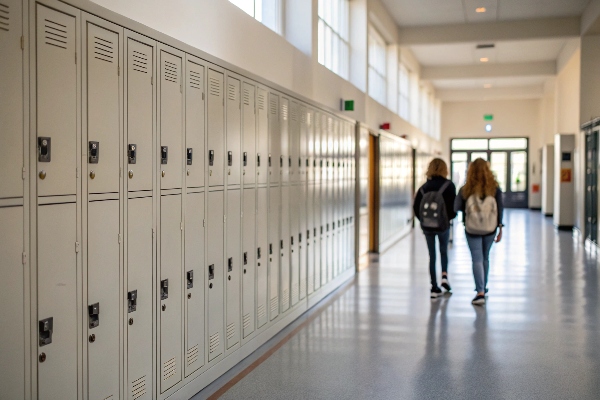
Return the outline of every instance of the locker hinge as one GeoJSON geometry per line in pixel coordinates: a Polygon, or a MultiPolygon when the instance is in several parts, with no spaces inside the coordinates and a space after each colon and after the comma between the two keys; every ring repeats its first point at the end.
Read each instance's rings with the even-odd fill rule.
{"type": "Polygon", "coordinates": [[[79,253],[80,249],[80,244],[79,242],[75,242],[75,252],[78,253],[79,253]]]}
{"type": "Polygon", "coordinates": [[[226,223],[226,216],[224,216],[223,219],[224,223],[226,223]]]}
{"type": "Polygon", "coordinates": [[[80,169],[76,168],[76,178],[79,178],[79,170],[80,169]]]}
{"type": "Polygon", "coordinates": [[[118,243],[121,244],[122,240],[122,235],[120,234],[118,234],[118,243]]]}
{"type": "Polygon", "coordinates": [[[203,227],[207,226],[206,225],[206,221],[207,220],[203,219],[203,227]]]}
{"type": "Polygon", "coordinates": [[[24,36],[21,36],[20,41],[22,51],[23,49],[24,51],[25,45],[24,40],[24,36]]]}
{"type": "Polygon", "coordinates": [[[202,93],[202,98],[203,102],[205,98],[205,94],[203,93],[202,93]]]}
{"type": "Polygon", "coordinates": [[[24,251],[22,254],[22,264],[25,265],[27,264],[27,255],[24,251]]]}
{"type": "Polygon", "coordinates": [[[120,66],[118,66],[118,76],[120,76],[120,66]]]}
{"type": "Polygon", "coordinates": [[[183,232],[184,226],[184,225],[182,221],[180,224],[180,228],[183,232]]]}
{"type": "Polygon", "coordinates": [[[156,229],[152,228],[152,237],[154,240],[155,236],[155,230],[156,229]]]}
{"type": "Polygon", "coordinates": [[[153,85],[153,76],[151,76],[151,85],[153,85]]]}
{"type": "Polygon", "coordinates": [[[77,64],[77,52],[75,52],[75,64],[77,64]]]}
{"type": "Polygon", "coordinates": [[[119,170],[119,176],[121,179],[122,175],[122,167],[120,167],[119,170]]]}
{"type": "Polygon", "coordinates": [[[27,171],[26,173],[26,168],[22,168],[22,179],[24,180],[26,179],[27,171]]]}

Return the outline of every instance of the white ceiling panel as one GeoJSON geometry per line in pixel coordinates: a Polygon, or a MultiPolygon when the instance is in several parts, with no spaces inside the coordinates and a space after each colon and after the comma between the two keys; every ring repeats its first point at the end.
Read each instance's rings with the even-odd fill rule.
{"type": "Polygon", "coordinates": [[[385,6],[399,26],[418,26],[465,23],[465,16],[463,6],[461,0],[382,0],[385,6]]]}
{"type": "Polygon", "coordinates": [[[499,0],[498,14],[499,20],[513,20],[539,18],[577,16],[582,14],[590,0],[499,0]]]}
{"type": "Polygon", "coordinates": [[[463,0],[464,4],[464,10],[466,17],[466,21],[470,23],[480,23],[493,21],[497,21],[498,0],[463,0]],[[485,12],[479,13],[476,10],[479,8],[485,8],[485,12]]]}
{"type": "Polygon", "coordinates": [[[410,48],[418,61],[421,65],[426,67],[430,66],[457,65],[472,64],[474,57],[474,51],[476,47],[476,43],[454,43],[456,44],[436,45],[421,45],[411,46],[410,48]]]}
{"type": "Polygon", "coordinates": [[[496,43],[496,48],[497,62],[502,63],[532,62],[543,61],[556,60],[567,41],[566,39],[547,39],[545,40],[531,40],[511,42],[502,42],[496,43]]]}
{"type": "Polygon", "coordinates": [[[497,88],[522,87],[525,86],[536,86],[543,85],[548,78],[543,76],[535,77],[509,77],[489,79],[463,79],[441,80],[433,80],[431,82],[436,90],[463,89],[483,89],[487,85],[491,85],[490,89],[497,88]]]}

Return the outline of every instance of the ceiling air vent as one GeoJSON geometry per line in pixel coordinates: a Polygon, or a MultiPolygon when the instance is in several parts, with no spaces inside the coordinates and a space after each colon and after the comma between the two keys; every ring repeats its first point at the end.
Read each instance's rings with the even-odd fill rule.
{"type": "Polygon", "coordinates": [[[491,43],[493,44],[478,44],[476,47],[476,49],[486,49],[495,48],[495,44],[491,43]]]}

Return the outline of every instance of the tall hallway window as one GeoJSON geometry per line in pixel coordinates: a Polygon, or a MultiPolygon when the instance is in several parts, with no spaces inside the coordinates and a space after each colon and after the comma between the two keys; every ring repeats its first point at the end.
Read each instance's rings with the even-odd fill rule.
{"type": "Polygon", "coordinates": [[[345,79],[349,77],[349,0],[319,0],[318,11],[318,62],[345,79]]]}
{"type": "Polygon", "coordinates": [[[370,96],[381,104],[386,106],[386,87],[387,75],[386,58],[387,46],[385,41],[376,29],[370,26],[369,28],[368,41],[368,91],[370,96]]]}
{"type": "Polygon", "coordinates": [[[399,108],[398,112],[401,118],[407,121],[410,121],[410,72],[406,66],[402,62],[399,65],[399,75],[398,80],[399,86],[398,90],[399,96],[398,102],[399,108]]]}
{"type": "Polygon", "coordinates": [[[281,25],[282,15],[281,0],[228,0],[237,6],[263,24],[279,34],[281,34],[281,25]]]}

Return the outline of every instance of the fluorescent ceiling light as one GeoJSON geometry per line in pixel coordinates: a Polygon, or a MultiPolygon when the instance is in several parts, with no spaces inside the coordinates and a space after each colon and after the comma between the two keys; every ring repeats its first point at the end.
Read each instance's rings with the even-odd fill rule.
{"type": "Polygon", "coordinates": [[[484,13],[486,12],[486,8],[484,7],[479,7],[475,9],[476,13],[484,13]]]}
{"type": "Polygon", "coordinates": [[[481,57],[483,58],[480,58],[480,62],[484,63],[489,61],[489,58],[485,57],[481,57]]]}

